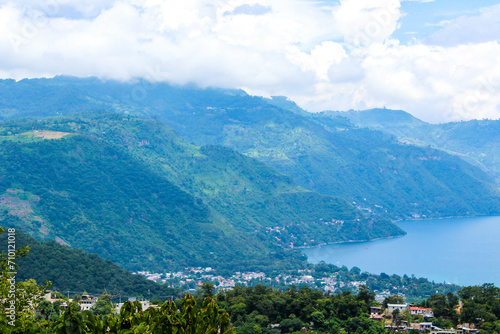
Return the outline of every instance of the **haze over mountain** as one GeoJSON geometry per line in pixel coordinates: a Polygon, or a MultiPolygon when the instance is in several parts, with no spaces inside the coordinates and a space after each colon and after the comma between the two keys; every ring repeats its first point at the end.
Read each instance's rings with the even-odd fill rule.
{"type": "Polygon", "coordinates": [[[372,109],[361,111],[335,112],[324,112],[328,115],[345,117],[358,126],[379,130],[394,135],[403,142],[421,146],[429,146],[441,149],[456,155],[469,162],[483,169],[496,178],[497,183],[500,183],[500,120],[476,120],[438,124],[429,124],[418,119],[403,111],[383,109],[372,109]]]}
{"type": "Polygon", "coordinates": [[[300,186],[327,195],[342,197],[371,212],[394,219],[408,217],[435,217],[494,213],[498,209],[494,180],[482,171],[443,151],[419,146],[403,145],[393,138],[380,132],[358,128],[344,118],[334,118],[302,112],[291,103],[276,98],[272,100],[251,96],[240,90],[202,89],[192,86],[174,86],[167,84],[150,85],[146,82],[126,83],[99,80],[94,78],[84,79],[60,77],[52,79],[40,79],[16,81],[2,81],[0,97],[4,106],[0,111],[0,117],[7,118],[23,116],[44,116],[73,113],[90,110],[114,111],[158,119],[172,128],[185,139],[197,145],[222,145],[259,160],[289,176],[300,186]]]}
{"type": "Polygon", "coordinates": [[[140,78],[155,82],[168,82],[178,84],[194,83],[203,87],[241,88],[250,93],[263,96],[282,95],[289,97],[309,111],[361,109],[382,107],[405,110],[428,122],[441,122],[500,117],[500,98],[498,93],[500,74],[497,56],[500,52],[499,4],[497,0],[456,1],[450,0],[382,0],[362,1],[358,0],[308,1],[254,0],[221,1],[197,0],[178,2],[144,0],[136,1],[125,0],[77,1],[0,0],[0,47],[2,54],[0,77],[17,79],[47,77],[63,74],[83,77],[94,76],[122,81],[140,78]]]}

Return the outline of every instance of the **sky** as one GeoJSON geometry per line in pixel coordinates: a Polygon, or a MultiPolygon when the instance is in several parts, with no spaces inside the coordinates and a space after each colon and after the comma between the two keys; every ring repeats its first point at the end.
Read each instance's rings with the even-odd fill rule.
{"type": "Polygon", "coordinates": [[[280,0],[91,0],[0,0],[0,78],[19,79],[60,75],[89,76],[125,81],[141,79],[179,84],[194,83],[204,87],[241,88],[251,94],[264,96],[285,95],[308,111],[363,109],[382,107],[404,110],[423,120],[434,123],[487,118],[500,119],[500,1],[478,0],[280,0]]]}

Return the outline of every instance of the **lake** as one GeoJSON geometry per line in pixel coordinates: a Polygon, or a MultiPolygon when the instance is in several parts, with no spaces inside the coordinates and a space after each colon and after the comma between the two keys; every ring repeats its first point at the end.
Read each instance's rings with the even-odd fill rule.
{"type": "Polygon", "coordinates": [[[500,217],[476,217],[472,218],[454,218],[419,221],[408,221],[396,223],[408,233],[404,237],[366,242],[337,244],[302,250],[308,257],[309,262],[316,263],[323,261],[339,266],[358,267],[363,271],[378,274],[382,273],[424,277],[432,281],[452,283],[463,285],[481,285],[485,283],[493,283],[500,288],[500,217]]]}

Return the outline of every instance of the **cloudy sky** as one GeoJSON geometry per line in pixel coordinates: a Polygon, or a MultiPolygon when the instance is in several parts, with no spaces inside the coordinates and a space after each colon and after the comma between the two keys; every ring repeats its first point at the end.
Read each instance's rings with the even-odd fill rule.
{"type": "Polygon", "coordinates": [[[0,78],[50,77],[61,74],[123,80],[138,78],[183,84],[190,82],[205,86],[240,88],[257,95],[286,95],[308,111],[362,109],[381,107],[405,110],[426,121],[439,122],[478,118],[500,118],[500,1],[480,0],[195,0],[175,1],[171,0],[0,0],[0,78]]]}

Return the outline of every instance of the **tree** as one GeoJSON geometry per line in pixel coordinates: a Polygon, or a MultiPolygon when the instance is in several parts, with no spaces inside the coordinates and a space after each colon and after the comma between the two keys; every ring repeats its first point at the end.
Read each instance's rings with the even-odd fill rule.
{"type": "Polygon", "coordinates": [[[363,285],[359,287],[359,292],[356,299],[364,301],[368,307],[375,301],[375,292],[371,291],[366,285],[363,285]]]}
{"type": "Polygon", "coordinates": [[[157,299],[154,299],[150,301],[151,305],[161,305],[163,302],[161,300],[157,299]]]}
{"type": "Polygon", "coordinates": [[[204,298],[208,297],[212,298],[214,294],[215,286],[212,284],[208,282],[204,282],[201,288],[203,292],[203,296],[204,298]]]}
{"type": "Polygon", "coordinates": [[[361,269],[358,267],[355,266],[351,268],[350,273],[356,275],[360,275],[361,273],[361,269]]]}
{"type": "Polygon", "coordinates": [[[289,333],[293,332],[298,331],[302,328],[303,325],[301,320],[295,317],[290,317],[280,322],[281,333],[289,333]]]}
{"type": "MultiPolygon", "coordinates": [[[[36,282],[32,279],[24,282],[16,282],[17,259],[27,256],[30,247],[15,248],[16,230],[8,227],[7,254],[3,250],[0,254],[0,299],[6,301],[0,304],[0,333],[10,333],[13,327],[17,331],[29,332],[28,328],[35,326],[35,322],[34,311],[38,306],[47,288],[50,287],[50,282],[46,282],[44,286],[38,286],[36,282]]],[[[4,233],[5,229],[0,226],[0,234],[4,233]]]]}
{"type": "Polygon", "coordinates": [[[39,303],[38,309],[41,313],[42,316],[46,319],[52,321],[56,320],[58,316],[58,313],[56,309],[55,310],[53,304],[48,301],[44,300],[39,303]]]}
{"type": "Polygon", "coordinates": [[[392,313],[392,323],[393,323],[398,327],[400,325],[401,321],[401,313],[399,309],[395,309],[392,313]]]}
{"type": "Polygon", "coordinates": [[[348,333],[354,333],[382,334],[384,333],[384,329],[381,323],[369,319],[358,317],[356,317],[349,320],[346,324],[346,328],[348,333]]]}
{"type": "Polygon", "coordinates": [[[112,297],[109,294],[103,293],[98,299],[94,306],[91,309],[92,313],[96,315],[104,316],[108,316],[112,315],[113,311],[113,305],[111,301],[112,297]]]}

